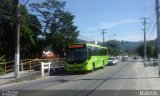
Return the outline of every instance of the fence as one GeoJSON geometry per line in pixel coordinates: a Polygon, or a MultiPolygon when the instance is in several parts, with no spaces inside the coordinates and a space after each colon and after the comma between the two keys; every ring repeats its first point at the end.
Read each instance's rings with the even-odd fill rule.
{"type": "MultiPolygon", "coordinates": [[[[19,64],[20,71],[29,70],[34,70],[32,69],[36,70],[40,70],[40,66],[41,62],[53,62],[51,63],[56,64],[59,62],[64,62],[65,60],[65,58],[57,58],[53,59],[28,59],[20,60],[20,66],[19,64]],[[57,63],[55,63],[56,61],[57,63]]],[[[3,74],[9,73],[14,71],[14,61],[10,61],[8,62],[4,62],[0,63],[0,67],[1,69],[0,73],[3,74]]]]}
{"type": "Polygon", "coordinates": [[[21,81],[32,80],[43,77],[41,75],[41,62],[47,63],[45,62],[51,62],[51,64],[50,68],[52,72],[48,72],[50,73],[55,72],[56,69],[61,70],[61,68],[64,68],[65,64],[65,59],[63,58],[56,58],[54,59],[30,59],[20,60],[19,71],[19,78],[11,78],[14,77],[14,62],[15,61],[5,62],[0,63],[0,69],[1,77],[4,78],[9,78],[7,83],[19,82],[21,81]]]}

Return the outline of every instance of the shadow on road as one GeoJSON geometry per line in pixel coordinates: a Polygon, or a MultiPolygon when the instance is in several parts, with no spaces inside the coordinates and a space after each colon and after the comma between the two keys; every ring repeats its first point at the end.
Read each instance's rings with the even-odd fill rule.
{"type": "Polygon", "coordinates": [[[57,71],[55,72],[50,72],[50,76],[63,76],[76,75],[83,75],[88,73],[90,72],[73,72],[71,73],[63,71],[57,71]]]}
{"type": "MultiPolygon", "coordinates": [[[[79,71],[71,72],[66,72],[64,69],[60,71],[61,70],[56,69],[58,70],[54,70],[56,71],[51,70],[49,76],[62,76],[75,75],[84,75],[90,73],[92,72],[90,71],[84,71],[80,72],[82,71],[78,72],[79,71]]],[[[96,71],[103,68],[98,68],[94,70],[96,71]]]]}
{"type": "MultiPolygon", "coordinates": [[[[156,79],[160,77],[132,77],[130,78],[111,78],[108,80],[112,80],[125,79],[156,79]]],[[[104,80],[104,81],[109,79],[107,78],[103,78],[105,79],[101,78],[103,79],[99,78],[100,79],[96,78],[90,78],[86,79],[78,79],[81,80],[104,80]]]]}

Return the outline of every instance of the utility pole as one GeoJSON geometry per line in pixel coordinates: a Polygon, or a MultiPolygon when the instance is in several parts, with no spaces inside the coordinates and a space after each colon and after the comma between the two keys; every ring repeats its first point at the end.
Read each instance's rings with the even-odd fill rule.
{"type": "Polygon", "coordinates": [[[19,76],[19,70],[20,56],[20,10],[19,12],[20,5],[19,0],[16,0],[16,27],[15,38],[16,36],[15,41],[15,60],[14,64],[15,62],[14,67],[15,77],[18,78],[19,76]]]}
{"type": "Polygon", "coordinates": [[[150,19],[148,18],[140,18],[144,20],[142,23],[144,27],[144,29],[142,29],[144,32],[144,66],[146,67],[147,66],[147,62],[146,49],[146,19],[150,19]]]}
{"type": "Polygon", "coordinates": [[[103,31],[101,32],[103,36],[103,47],[104,45],[105,39],[104,34],[106,33],[108,33],[104,31],[108,29],[99,29],[103,31]]]}
{"type": "Polygon", "coordinates": [[[159,21],[159,14],[160,16],[159,11],[159,0],[155,0],[156,5],[155,3],[156,7],[156,16],[157,30],[157,45],[158,59],[158,63],[159,73],[158,71],[159,74],[159,78],[160,76],[160,33],[159,24],[160,26],[159,21]]]}

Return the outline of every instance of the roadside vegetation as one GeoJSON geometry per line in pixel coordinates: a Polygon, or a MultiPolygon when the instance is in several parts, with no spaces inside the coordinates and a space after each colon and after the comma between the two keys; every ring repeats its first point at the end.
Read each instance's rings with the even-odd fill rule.
{"type": "MultiPolygon", "coordinates": [[[[154,57],[155,59],[157,56],[156,44],[154,42],[156,41],[152,40],[154,41],[148,41],[146,47],[146,53],[148,54],[146,54],[148,58],[154,57]]],[[[144,44],[140,44],[142,45],[139,45],[137,49],[137,54],[138,52],[139,56],[144,57],[144,44]]]]}
{"type": "MultiPolygon", "coordinates": [[[[20,54],[21,59],[34,58],[40,58],[42,55],[42,53],[46,47],[51,46],[53,52],[58,54],[61,56],[59,57],[64,57],[65,46],[70,43],[77,42],[77,38],[79,34],[79,31],[77,31],[77,27],[75,26],[73,21],[74,17],[70,12],[64,10],[65,4],[65,2],[62,2],[58,0],[46,0],[46,1],[39,3],[37,3],[29,4],[29,7],[25,7],[27,6],[21,4],[19,12],[20,12],[20,34],[21,32],[20,39],[20,50],[21,56],[20,54]]],[[[15,41],[16,23],[15,15],[16,13],[16,0],[1,0],[0,3],[0,55],[0,63],[3,59],[3,61],[14,60],[15,41]]]]}

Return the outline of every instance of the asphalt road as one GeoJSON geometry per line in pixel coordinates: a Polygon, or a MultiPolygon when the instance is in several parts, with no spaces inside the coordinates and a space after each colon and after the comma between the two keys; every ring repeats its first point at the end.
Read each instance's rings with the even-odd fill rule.
{"type": "Polygon", "coordinates": [[[151,90],[151,88],[150,84],[146,78],[146,74],[142,63],[137,61],[130,61],[132,60],[125,62],[121,62],[114,66],[107,66],[103,69],[95,70],[97,71],[89,73],[83,74],[75,74],[71,75],[63,74],[59,74],[56,76],[52,76],[37,80],[33,81],[29,81],[18,83],[11,84],[0,86],[0,90],[4,90],[3,94],[7,90],[22,90],[24,91],[19,91],[18,96],[20,95],[25,96],[139,96],[140,93],[138,91],[134,92],[135,91],[128,91],[131,90],[151,90]]]}

